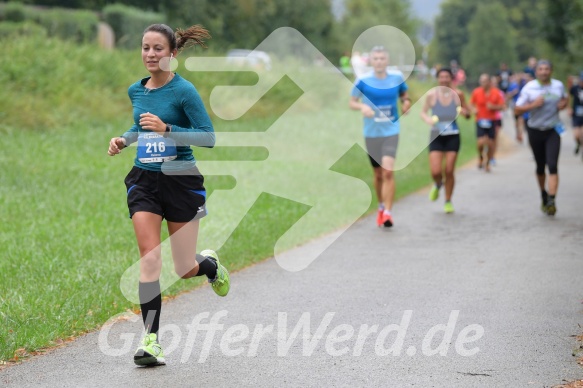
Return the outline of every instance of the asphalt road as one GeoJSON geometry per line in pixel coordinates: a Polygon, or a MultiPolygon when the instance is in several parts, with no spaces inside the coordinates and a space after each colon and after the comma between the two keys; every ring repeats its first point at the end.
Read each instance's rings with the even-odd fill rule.
{"type": "MultiPolygon", "coordinates": [[[[583,375],[572,354],[576,344],[572,335],[581,333],[583,314],[581,280],[583,275],[582,234],[583,162],[573,155],[571,133],[565,134],[560,163],[560,190],[557,200],[558,214],[553,218],[542,214],[534,176],[534,164],[527,146],[511,145],[513,151],[501,157],[490,175],[478,170],[472,165],[458,171],[453,216],[442,213],[442,198],[434,204],[427,199],[427,189],[399,201],[394,208],[395,228],[380,231],[371,216],[356,223],[307,269],[296,273],[286,272],[273,259],[233,274],[231,292],[224,300],[215,296],[208,285],[163,304],[162,339],[168,365],[154,368],[137,368],[131,360],[141,332],[141,322],[120,321],[102,332],[87,334],[67,346],[0,371],[0,387],[181,387],[204,386],[234,387],[311,386],[440,387],[548,387],[583,375]],[[213,318],[218,324],[208,325],[213,318]]],[[[286,253],[300,258],[315,242],[286,253]]]]}

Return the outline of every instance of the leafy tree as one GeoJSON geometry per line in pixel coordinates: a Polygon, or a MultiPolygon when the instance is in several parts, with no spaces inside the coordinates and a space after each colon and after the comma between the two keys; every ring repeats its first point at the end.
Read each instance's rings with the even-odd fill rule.
{"type": "MultiPolygon", "coordinates": [[[[545,16],[545,4],[539,0],[498,0],[504,7],[498,9],[498,14],[492,15],[494,24],[501,18],[507,20],[515,32],[513,37],[515,44],[514,48],[521,63],[531,56],[540,56],[545,50],[544,44],[545,16]]],[[[431,46],[432,61],[447,63],[453,59],[460,60],[462,51],[467,44],[469,39],[468,27],[470,21],[476,13],[478,5],[482,3],[478,0],[446,0],[441,6],[441,12],[435,23],[436,34],[431,46]]],[[[546,0],[551,3],[568,2],[563,0],[546,0]]],[[[554,22],[552,28],[558,28],[554,22]]]]}
{"type": "Polygon", "coordinates": [[[543,51],[545,18],[545,3],[539,0],[498,0],[504,5],[506,9],[503,13],[516,31],[516,49],[519,60],[524,61],[531,56],[541,56],[543,51]]]}
{"type": "Polygon", "coordinates": [[[244,48],[253,49],[277,28],[287,26],[295,28],[300,32],[321,51],[330,58],[337,58],[342,52],[350,50],[357,37],[368,28],[378,25],[389,25],[399,28],[415,42],[417,23],[411,15],[410,0],[345,0],[347,10],[345,18],[339,22],[334,19],[330,0],[140,0],[20,0],[25,3],[46,6],[55,6],[69,8],[83,8],[101,12],[107,5],[120,4],[137,8],[143,11],[152,11],[165,14],[165,18],[160,22],[167,22],[170,26],[183,28],[195,24],[202,24],[209,29],[213,37],[212,44],[213,49],[244,48]]]}
{"type": "Polygon", "coordinates": [[[138,8],[144,11],[159,11],[165,3],[165,0],[158,1],[156,0],[23,0],[22,3],[44,6],[82,9],[95,10],[100,10],[107,5],[117,3],[138,8]]]}
{"type": "Polygon", "coordinates": [[[559,52],[567,53],[568,35],[568,26],[571,21],[572,17],[571,17],[574,6],[573,0],[566,1],[564,0],[547,0],[546,2],[547,18],[545,24],[545,39],[559,52]]]}
{"type": "Polygon", "coordinates": [[[343,19],[336,23],[333,34],[336,38],[336,49],[337,55],[352,49],[354,43],[362,33],[372,27],[379,25],[387,25],[400,29],[413,41],[419,58],[421,57],[421,48],[417,43],[416,32],[417,28],[420,23],[412,17],[410,2],[409,0],[347,0],[346,6],[347,10],[343,19]]]}
{"type": "Polygon", "coordinates": [[[462,51],[462,61],[469,75],[474,77],[483,72],[495,72],[499,66],[499,62],[505,62],[511,67],[517,63],[516,45],[514,37],[515,33],[505,14],[505,8],[500,2],[482,3],[477,8],[475,14],[468,25],[468,42],[464,47],[462,51]]]}
{"type": "Polygon", "coordinates": [[[330,0],[322,0],[318,1],[306,0],[278,0],[274,16],[263,20],[267,21],[269,33],[274,30],[280,27],[291,27],[296,29],[300,32],[315,46],[323,52],[327,52],[327,44],[332,38],[332,27],[334,22],[334,18],[332,13],[330,0]]]}
{"type": "Polygon", "coordinates": [[[583,50],[581,49],[583,46],[583,0],[576,0],[571,2],[571,7],[569,10],[570,19],[567,23],[566,32],[567,43],[566,41],[566,48],[572,63],[574,63],[578,71],[583,65],[583,50]]]}
{"type": "Polygon", "coordinates": [[[389,25],[400,29],[413,40],[415,35],[417,24],[411,15],[411,9],[409,0],[349,0],[347,4],[347,11],[346,15],[341,23],[342,28],[346,31],[347,35],[353,41],[363,32],[369,28],[378,25],[389,25]]]}
{"type": "Polygon", "coordinates": [[[195,23],[202,23],[210,30],[213,37],[213,47],[230,48],[254,48],[276,29],[280,27],[293,27],[299,31],[314,44],[321,49],[325,49],[331,36],[333,21],[333,16],[331,11],[330,0],[321,0],[317,1],[305,0],[194,0],[187,2],[176,0],[167,0],[166,11],[170,21],[173,25],[186,26],[195,23]]]}
{"type": "Polygon", "coordinates": [[[545,21],[541,30],[547,47],[541,53],[546,57],[554,61],[554,77],[563,78],[570,74],[577,74],[582,70],[583,54],[581,47],[583,47],[583,0],[545,0],[544,5],[544,10],[546,15],[545,21]]]}
{"type": "Polygon", "coordinates": [[[462,63],[463,67],[467,65],[461,61],[461,52],[468,42],[468,32],[467,27],[469,23],[476,11],[477,4],[477,0],[450,0],[441,4],[441,11],[435,22],[435,31],[434,40],[431,45],[432,60],[444,64],[449,64],[452,59],[462,63]]]}

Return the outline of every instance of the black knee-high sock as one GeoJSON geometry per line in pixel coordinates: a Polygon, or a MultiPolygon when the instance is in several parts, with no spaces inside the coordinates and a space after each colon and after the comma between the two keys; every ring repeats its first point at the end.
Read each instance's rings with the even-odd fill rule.
{"type": "Polygon", "coordinates": [[[153,282],[139,282],[139,296],[142,316],[146,332],[158,334],[159,326],[160,314],[162,302],[159,279],[153,282]]]}
{"type": "Polygon", "coordinates": [[[196,255],[196,260],[199,265],[199,270],[196,276],[200,276],[205,275],[211,280],[216,278],[217,270],[217,266],[216,262],[213,258],[207,257],[197,254],[196,255]]]}

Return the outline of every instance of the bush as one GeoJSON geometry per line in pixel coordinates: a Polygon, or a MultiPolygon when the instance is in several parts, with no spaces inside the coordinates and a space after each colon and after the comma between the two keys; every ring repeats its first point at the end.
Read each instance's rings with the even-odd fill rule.
{"type": "Polygon", "coordinates": [[[59,8],[52,8],[47,10],[30,10],[30,17],[37,23],[45,28],[50,36],[81,43],[94,42],[96,41],[99,20],[98,15],[90,11],[80,10],[70,10],[59,8]]]}
{"type": "Polygon", "coordinates": [[[113,122],[121,117],[131,122],[131,117],[126,115],[132,110],[127,95],[127,87],[140,78],[144,72],[140,56],[124,50],[111,51],[103,50],[92,44],[81,44],[56,38],[36,36],[2,40],[3,55],[0,64],[0,134],[3,128],[12,128],[22,130],[56,130],[63,126],[82,122],[87,123],[113,122]]]}
{"type": "Polygon", "coordinates": [[[0,4],[0,21],[17,22],[21,22],[25,21],[26,17],[26,8],[22,3],[10,2],[5,4],[0,4]]]}
{"type": "Polygon", "coordinates": [[[152,24],[165,22],[163,14],[151,12],[146,12],[139,9],[121,4],[113,4],[106,6],[103,10],[103,15],[104,21],[110,25],[115,33],[116,41],[116,47],[130,49],[140,48],[142,35],[145,28],[152,24]]]}
{"type": "Polygon", "coordinates": [[[46,29],[39,25],[35,23],[31,22],[20,22],[2,21],[0,24],[0,39],[3,39],[11,37],[15,35],[19,37],[23,37],[25,36],[30,37],[34,36],[45,37],[47,33],[46,29]]]}

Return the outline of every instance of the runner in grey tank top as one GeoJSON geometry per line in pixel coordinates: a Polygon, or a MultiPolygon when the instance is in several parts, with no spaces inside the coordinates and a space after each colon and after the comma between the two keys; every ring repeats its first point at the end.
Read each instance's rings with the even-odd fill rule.
{"type": "Polygon", "coordinates": [[[429,194],[430,200],[435,201],[439,198],[439,192],[445,177],[445,197],[444,212],[453,214],[454,210],[451,200],[455,182],[454,172],[457,156],[460,146],[460,140],[459,129],[456,119],[459,113],[463,114],[466,118],[470,117],[464,94],[461,90],[453,88],[452,83],[453,76],[450,70],[444,68],[439,71],[437,75],[439,86],[427,95],[421,114],[424,121],[431,126],[430,134],[429,157],[430,169],[434,184],[429,194]],[[431,108],[431,117],[428,113],[431,108]]]}
{"type": "Polygon", "coordinates": [[[433,140],[439,136],[447,136],[459,134],[459,128],[456,121],[458,104],[454,98],[451,98],[450,104],[444,105],[441,100],[451,97],[446,95],[438,89],[436,91],[437,97],[432,108],[432,117],[436,116],[440,120],[436,123],[434,123],[431,129],[431,139],[433,140]]]}

